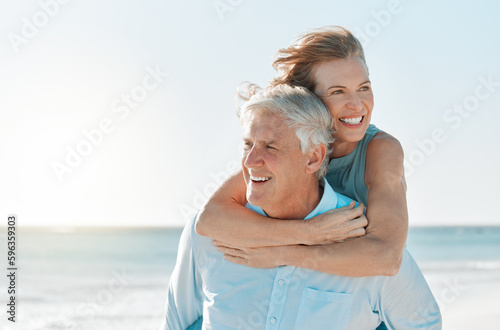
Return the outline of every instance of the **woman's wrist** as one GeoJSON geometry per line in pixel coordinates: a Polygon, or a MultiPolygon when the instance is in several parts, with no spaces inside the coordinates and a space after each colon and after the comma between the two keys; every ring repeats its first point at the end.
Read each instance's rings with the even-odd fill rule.
{"type": "Polygon", "coordinates": [[[308,246],[300,245],[288,245],[286,246],[280,246],[279,248],[280,250],[278,254],[278,263],[281,265],[293,266],[298,267],[302,267],[304,263],[303,262],[304,255],[305,249],[309,248],[308,246]]]}
{"type": "Polygon", "coordinates": [[[309,225],[307,220],[286,220],[293,223],[290,223],[292,228],[293,228],[293,232],[289,234],[291,239],[287,244],[298,245],[302,244],[306,245],[310,245],[311,243],[310,233],[311,229],[309,225]]]}
{"type": "Polygon", "coordinates": [[[284,245],[286,246],[281,246],[275,247],[278,249],[277,258],[277,264],[281,266],[291,266],[293,262],[293,255],[294,247],[297,245],[284,245]]]}

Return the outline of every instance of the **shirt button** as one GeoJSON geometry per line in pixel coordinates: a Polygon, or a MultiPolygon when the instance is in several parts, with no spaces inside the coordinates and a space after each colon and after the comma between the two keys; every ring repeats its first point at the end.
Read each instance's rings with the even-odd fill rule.
{"type": "Polygon", "coordinates": [[[273,324],[275,324],[277,320],[274,316],[273,318],[271,318],[270,322],[273,324]]]}
{"type": "Polygon", "coordinates": [[[284,281],[283,279],[280,279],[278,283],[279,283],[280,286],[283,286],[285,282],[284,281]]]}

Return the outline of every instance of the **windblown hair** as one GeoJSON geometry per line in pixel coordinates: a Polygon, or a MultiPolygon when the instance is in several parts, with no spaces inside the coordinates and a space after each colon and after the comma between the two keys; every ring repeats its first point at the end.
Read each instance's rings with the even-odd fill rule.
{"type": "Polygon", "coordinates": [[[238,93],[241,98],[248,100],[238,111],[238,116],[243,124],[248,114],[257,113],[282,116],[290,128],[295,128],[295,133],[300,143],[301,151],[305,153],[311,150],[312,147],[322,144],[326,146],[326,156],[319,170],[315,173],[318,179],[324,178],[328,170],[329,160],[329,156],[332,152],[333,134],[333,120],[328,110],[321,100],[310,91],[302,87],[297,87],[286,85],[269,86],[268,88],[262,89],[254,84],[247,84],[245,96],[239,91],[238,93]]]}
{"type": "Polygon", "coordinates": [[[304,87],[314,92],[316,85],[315,73],[314,66],[320,62],[347,58],[351,56],[357,56],[366,64],[364,53],[362,46],[358,39],[348,30],[339,26],[327,26],[321,28],[310,30],[296,38],[289,47],[281,49],[277,52],[273,65],[280,75],[271,81],[271,85],[287,84],[293,86],[299,86],[304,87]]]}

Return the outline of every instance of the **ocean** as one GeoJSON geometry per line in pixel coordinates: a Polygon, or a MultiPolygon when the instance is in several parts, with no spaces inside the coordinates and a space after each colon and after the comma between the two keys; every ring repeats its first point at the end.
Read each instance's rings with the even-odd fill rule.
{"type": "MultiPolygon", "coordinates": [[[[17,312],[15,324],[7,320],[7,314],[2,312],[1,329],[44,330],[48,329],[91,330],[128,330],[157,329],[162,321],[169,278],[175,264],[177,247],[182,229],[176,228],[92,228],[64,229],[18,228],[17,312]]],[[[497,301],[492,302],[493,306],[484,316],[484,309],[468,304],[472,302],[484,303],[500,297],[500,227],[410,227],[407,248],[420,266],[440,306],[449,329],[469,329],[467,321],[474,325],[474,317],[481,317],[481,329],[500,329],[496,323],[488,324],[488,320],[500,317],[500,309],[497,301]],[[463,321],[464,308],[468,312],[467,320],[463,321]]],[[[8,279],[3,275],[0,284],[0,299],[2,306],[6,306],[8,279]]],[[[6,234],[4,229],[0,237],[3,264],[6,265],[6,234]]]]}

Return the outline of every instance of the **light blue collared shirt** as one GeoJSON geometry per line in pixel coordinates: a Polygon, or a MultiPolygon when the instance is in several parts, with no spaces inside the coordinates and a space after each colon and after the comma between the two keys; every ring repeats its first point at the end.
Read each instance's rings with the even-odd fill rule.
{"type": "MultiPolygon", "coordinates": [[[[161,329],[185,330],[202,317],[202,329],[357,329],[375,329],[383,321],[389,329],[441,329],[441,315],[437,304],[421,272],[410,254],[405,249],[401,269],[396,276],[346,277],[323,273],[304,268],[288,266],[265,269],[253,268],[226,261],[213,245],[211,238],[201,236],[195,233],[195,219],[186,225],[180,240],[176,266],[171,277],[167,300],[166,319],[161,329]]],[[[346,206],[352,200],[335,192],[325,180],[325,188],[321,201],[306,219],[336,208],[346,206]]],[[[325,256],[317,255],[310,259],[311,264],[324,262],[325,256]]],[[[248,204],[249,208],[265,216],[261,208],[248,204]]]]}

